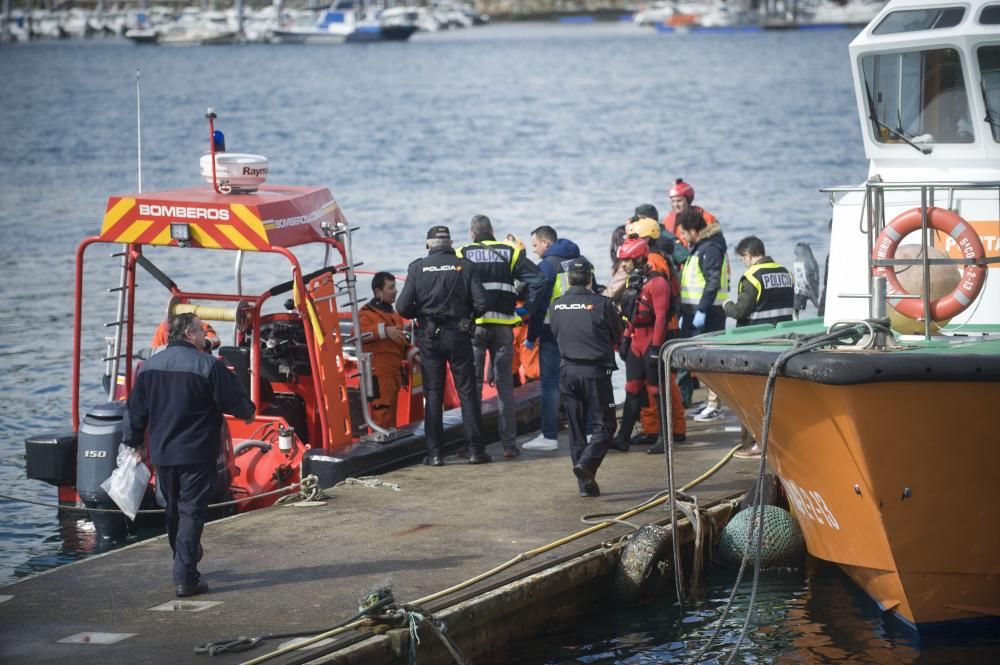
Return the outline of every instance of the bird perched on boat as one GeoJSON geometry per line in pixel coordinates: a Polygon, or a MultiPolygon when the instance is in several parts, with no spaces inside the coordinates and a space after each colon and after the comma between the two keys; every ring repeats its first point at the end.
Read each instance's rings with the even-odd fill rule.
{"type": "Polygon", "coordinates": [[[805,242],[798,242],[793,250],[795,259],[793,264],[794,278],[794,301],[793,308],[797,314],[805,309],[810,300],[818,309],[820,297],[820,284],[819,267],[809,244],[805,242]]]}

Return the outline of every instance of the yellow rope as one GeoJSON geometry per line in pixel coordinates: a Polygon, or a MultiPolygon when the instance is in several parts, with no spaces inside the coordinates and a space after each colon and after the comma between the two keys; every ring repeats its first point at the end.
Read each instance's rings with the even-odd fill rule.
{"type": "MultiPolygon", "coordinates": [[[[407,604],[411,606],[420,606],[464,589],[501,572],[521,562],[532,558],[558,547],[616,524],[618,520],[623,520],[669,501],[669,496],[664,496],[636,507],[614,518],[580,531],[538,548],[523,552],[512,559],[477,576],[436,593],[429,595],[407,604]]],[[[276,657],[352,630],[363,624],[368,619],[360,619],[349,624],[317,635],[309,639],[260,656],[240,665],[256,665],[276,657]]],[[[713,467],[681,488],[682,492],[699,484],[711,476],[724,466],[741,447],[738,445],[729,450],[713,467]]]]}

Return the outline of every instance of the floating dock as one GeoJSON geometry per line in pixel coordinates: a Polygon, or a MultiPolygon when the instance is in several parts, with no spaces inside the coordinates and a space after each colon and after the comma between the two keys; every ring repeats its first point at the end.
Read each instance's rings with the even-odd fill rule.
{"type": "MultiPolygon", "coordinates": [[[[628,454],[611,450],[598,474],[602,497],[580,498],[563,431],[558,452],[523,452],[520,458],[504,460],[496,443],[488,447],[496,462],[475,467],[452,455],[444,467],[412,466],[381,475],[373,486],[346,484],[328,490],[326,500],[312,505],[275,506],[207,524],[204,535],[205,558],[199,566],[211,592],[188,599],[175,598],[170,576],[170,549],[165,537],[158,537],[0,587],[0,663],[142,664],[245,663],[278,650],[290,639],[268,640],[248,652],[197,656],[195,646],[241,636],[309,631],[319,634],[357,614],[359,602],[374,588],[388,585],[399,605],[425,598],[588,527],[580,521],[585,514],[625,512],[666,488],[665,456],[645,454],[649,446],[634,446],[628,454]]],[[[633,529],[623,524],[615,525],[518,562],[470,587],[420,606],[443,623],[458,649],[475,663],[503,662],[503,645],[517,638],[543,633],[611,601],[611,578],[621,549],[614,544],[633,529]]],[[[267,660],[273,663],[406,663],[409,656],[408,631],[404,628],[376,634],[366,629],[353,630],[267,660]]],[[[711,469],[738,441],[738,422],[731,419],[689,427],[687,443],[677,445],[675,474],[679,487],[711,469]]],[[[703,507],[743,494],[756,476],[758,461],[735,459],[691,491],[703,507]]],[[[453,662],[443,643],[425,628],[417,652],[418,663],[453,662]]],[[[661,505],[628,519],[635,525],[669,521],[661,505]]],[[[728,502],[713,509],[728,514],[728,502]]]]}

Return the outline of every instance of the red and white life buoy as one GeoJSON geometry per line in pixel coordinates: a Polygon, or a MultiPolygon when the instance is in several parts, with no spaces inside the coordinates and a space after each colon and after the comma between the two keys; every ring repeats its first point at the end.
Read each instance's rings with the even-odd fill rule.
{"type": "MultiPolygon", "coordinates": [[[[985,266],[975,265],[965,265],[958,285],[951,293],[930,302],[931,320],[940,321],[950,319],[968,307],[978,296],[985,282],[987,270],[985,266]]],[[[945,233],[954,239],[966,259],[979,259],[985,257],[985,250],[977,233],[967,222],[954,212],[931,206],[927,211],[928,227],[945,233]]],[[[900,214],[889,223],[878,237],[873,252],[873,260],[893,259],[900,243],[908,234],[921,228],[921,208],[917,207],[900,214]]],[[[902,299],[894,296],[908,295],[902,287],[892,266],[876,266],[873,270],[873,275],[886,277],[889,302],[898,312],[913,319],[925,319],[923,301],[919,299],[902,299]]]]}

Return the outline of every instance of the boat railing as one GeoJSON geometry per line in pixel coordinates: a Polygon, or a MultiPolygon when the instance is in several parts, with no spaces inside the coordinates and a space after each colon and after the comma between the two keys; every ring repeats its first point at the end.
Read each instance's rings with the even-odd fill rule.
{"type": "Polygon", "coordinates": [[[869,314],[873,319],[885,317],[886,291],[884,278],[873,274],[877,267],[920,266],[922,271],[922,285],[920,294],[893,294],[893,299],[921,299],[925,314],[923,318],[925,340],[930,340],[933,332],[931,315],[930,276],[931,265],[984,266],[1000,262],[1000,257],[931,258],[929,250],[931,240],[928,210],[936,206],[935,202],[942,193],[947,197],[946,209],[950,210],[954,207],[955,193],[959,191],[995,190],[1000,207],[1000,181],[923,181],[891,182],[883,181],[876,176],[861,185],[825,187],[818,191],[830,194],[832,199],[836,194],[858,192],[865,194],[863,210],[859,223],[859,229],[867,237],[867,276],[870,292],[862,294],[840,294],[840,297],[868,299],[869,303],[869,314]],[[874,259],[875,241],[886,227],[885,196],[886,191],[902,192],[902,191],[920,192],[921,228],[921,250],[919,258],[874,259]]]}

